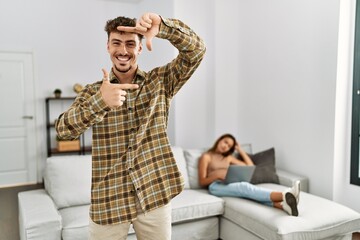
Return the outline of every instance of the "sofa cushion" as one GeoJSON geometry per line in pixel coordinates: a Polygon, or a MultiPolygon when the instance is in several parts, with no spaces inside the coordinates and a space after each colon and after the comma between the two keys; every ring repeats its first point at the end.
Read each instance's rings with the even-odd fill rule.
{"type": "Polygon", "coordinates": [[[91,155],[83,155],[81,156],[73,155],[71,156],[59,156],[51,157],[47,159],[46,167],[44,177],[45,188],[56,204],[58,209],[66,207],[86,204],[90,204],[91,192],[91,155]]]}
{"type": "Polygon", "coordinates": [[[198,219],[195,221],[184,222],[180,224],[176,224],[172,226],[172,233],[171,240],[219,240],[219,217],[209,217],[211,218],[198,219]]]}
{"type": "MultiPolygon", "coordinates": [[[[208,194],[207,190],[196,190],[186,189],[171,201],[172,208],[172,223],[178,223],[207,218],[223,214],[224,210],[224,200],[222,199],[208,194]]],[[[59,211],[62,217],[62,223],[63,227],[62,232],[62,237],[64,240],[71,239],[88,239],[89,211],[90,205],[83,205],[81,206],[77,206],[60,209],[59,211]]],[[[132,227],[129,230],[129,234],[135,233],[132,227]]],[[[215,225],[217,227],[217,220],[215,225]]]]}
{"type": "Polygon", "coordinates": [[[190,187],[189,183],[189,179],[187,171],[185,158],[183,149],[181,147],[173,146],[171,148],[178,167],[184,179],[185,189],[189,189],[190,187]]]}
{"type": "Polygon", "coordinates": [[[189,150],[184,150],[184,154],[186,162],[186,164],[189,180],[190,188],[193,189],[199,189],[204,188],[199,185],[198,168],[198,163],[200,156],[207,150],[205,149],[187,149],[189,150]]]}
{"type": "Polygon", "coordinates": [[[72,207],[64,208],[60,210],[59,211],[62,217],[62,223],[63,227],[62,232],[62,239],[64,240],[77,239],[88,239],[88,235],[89,215],[89,209],[90,205],[84,205],[80,206],[76,206],[72,207]]]}
{"type": "Polygon", "coordinates": [[[254,184],[265,183],[275,183],[279,184],[279,178],[277,174],[276,175],[275,162],[275,150],[274,148],[270,148],[270,149],[259,152],[255,154],[249,154],[250,157],[256,166],[255,172],[254,173],[250,182],[254,184]]]}
{"type": "MultiPolygon", "coordinates": [[[[224,217],[263,239],[323,239],[331,236],[347,234],[352,232],[359,231],[360,227],[360,214],[344,206],[329,200],[312,195],[307,193],[301,192],[299,206],[298,204],[299,213],[298,217],[289,216],[287,213],[281,210],[272,208],[250,200],[238,198],[224,197],[226,203],[224,217]]],[[[286,187],[275,184],[259,184],[259,186],[279,191],[283,191],[286,187]]]]}
{"type": "Polygon", "coordinates": [[[198,190],[186,189],[182,192],[171,201],[172,209],[172,223],[176,223],[203,218],[220,215],[224,213],[224,200],[215,196],[209,194],[207,190],[198,190]]]}

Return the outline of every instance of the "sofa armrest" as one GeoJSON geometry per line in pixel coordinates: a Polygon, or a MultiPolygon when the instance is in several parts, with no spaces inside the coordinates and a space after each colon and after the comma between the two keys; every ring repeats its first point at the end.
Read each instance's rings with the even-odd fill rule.
{"type": "Polygon", "coordinates": [[[48,240],[61,240],[61,236],[62,224],[61,216],[58,211],[53,201],[44,189],[34,190],[22,192],[18,193],[19,219],[19,227],[20,239],[23,240],[47,239],[48,240]]]}
{"type": "Polygon", "coordinates": [[[303,176],[280,169],[276,169],[276,172],[279,178],[279,180],[280,184],[286,186],[291,187],[296,180],[300,180],[300,187],[301,191],[308,192],[308,178],[303,176]]]}

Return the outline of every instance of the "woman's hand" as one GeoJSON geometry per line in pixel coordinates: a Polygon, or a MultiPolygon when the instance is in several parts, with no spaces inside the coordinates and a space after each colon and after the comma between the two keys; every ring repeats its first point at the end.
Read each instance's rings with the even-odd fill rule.
{"type": "Polygon", "coordinates": [[[241,146],[239,142],[236,142],[235,146],[235,150],[240,153],[241,149],[242,150],[241,146]]]}
{"type": "Polygon", "coordinates": [[[240,156],[242,160],[239,160],[233,157],[231,162],[232,164],[243,165],[247,165],[249,166],[254,165],[253,161],[251,159],[248,155],[242,148],[239,142],[236,142],[235,149],[240,155],[240,156]]]}
{"type": "Polygon", "coordinates": [[[213,181],[218,180],[224,181],[226,176],[227,170],[228,169],[218,169],[220,170],[216,170],[212,172],[208,175],[208,178],[212,179],[213,181]]]}

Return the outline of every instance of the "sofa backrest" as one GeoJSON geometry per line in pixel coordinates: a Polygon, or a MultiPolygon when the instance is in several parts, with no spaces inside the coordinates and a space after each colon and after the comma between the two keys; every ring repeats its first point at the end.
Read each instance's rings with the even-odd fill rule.
{"type": "Polygon", "coordinates": [[[45,188],[54,201],[58,209],[66,207],[79,205],[90,204],[91,192],[91,155],[72,155],[70,156],[60,156],[50,157],[47,159],[44,177],[45,188]]]}
{"type": "MultiPolygon", "coordinates": [[[[90,204],[91,198],[91,155],[69,155],[67,156],[58,156],[50,157],[47,159],[44,177],[45,188],[59,209],[71,206],[90,204]]],[[[207,149],[203,148],[193,149],[183,149],[180,147],[172,146],[172,150],[178,166],[179,170],[183,176],[186,189],[198,189],[203,188],[199,185],[198,176],[198,161],[200,157],[207,149]]],[[[242,147],[246,152],[251,153],[251,144],[242,144],[242,147]]]]}
{"type": "MultiPolygon", "coordinates": [[[[59,209],[71,206],[90,204],[91,198],[91,155],[86,155],[82,156],[76,155],[71,155],[67,156],[60,156],[50,157],[47,159],[44,177],[45,188],[54,201],[56,205],[59,209]]],[[[173,145],[172,150],[178,166],[179,170],[183,176],[185,184],[185,188],[189,189],[190,187],[183,148],[174,146],[173,145]]]]}

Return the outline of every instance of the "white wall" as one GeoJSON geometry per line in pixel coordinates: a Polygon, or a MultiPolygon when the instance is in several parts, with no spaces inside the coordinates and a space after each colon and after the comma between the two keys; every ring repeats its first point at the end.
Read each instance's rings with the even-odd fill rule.
{"type": "Polygon", "coordinates": [[[240,58],[238,62],[237,78],[240,83],[238,94],[239,110],[238,115],[239,129],[238,136],[244,141],[253,143],[253,148],[257,151],[274,146],[276,151],[277,165],[282,168],[310,177],[310,192],[328,198],[332,198],[333,160],[336,75],[339,0],[303,0],[295,1],[279,0],[273,1],[257,0],[255,1],[241,1],[237,21],[232,21],[233,28],[238,27],[238,42],[241,46],[239,52],[240,58]]]}
{"type": "Polygon", "coordinates": [[[199,0],[195,1],[187,0],[174,0],[174,17],[180,19],[193,29],[205,42],[207,49],[205,56],[202,62],[191,78],[187,83],[179,92],[176,97],[174,106],[175,110],[175,144],[187,148],[193,148],[209,146],[215,137],[214,133],[215,109],[214,105],[216,100],[214,86],[216,79],[214,61],[216,53],[214,47],[214,29],[215,21],[214,16],[215,12],[214,5],[214,0],[199,0]]]}

